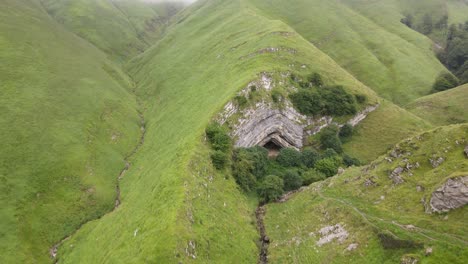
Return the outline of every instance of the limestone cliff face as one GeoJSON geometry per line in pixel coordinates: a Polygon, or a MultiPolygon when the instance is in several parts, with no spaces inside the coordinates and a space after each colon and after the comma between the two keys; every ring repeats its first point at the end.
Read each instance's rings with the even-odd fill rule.
{"type": "MultiPolygon", "coordinates": [[[[223,112],[219,114],[217,121],[222,124],[226,123],[229,120],[231,128],[231,135],[235,140],[235,147],[244,147],[263,146],[268,143],[272,142],[281,147],[291,147],[299,149],[303,147],[303,143],[307,136],[316,134],[326,127],[332,124],[340,126],[345,125],[333,121],[333,118],[329,116],[322,116],[313,118],[303,115],[296,110],[288,99],[283,98],[280,104],[271,102],[265,99],[258,102],[253,106],[245,109],[241,109],[232,101],[225,105],[223,112]]],[[[252,87],[269,91],[274,88],[274,82],[270,74],[262,73],[258,80],[250,82],[246,88],[237,94],[248,97],[252,87]]],[[[377,109],[379,105],[374,105],[368,107],[354,116],[346,122],[354,126],[358,124],[367,117],[368,114],[377,109]]]]}

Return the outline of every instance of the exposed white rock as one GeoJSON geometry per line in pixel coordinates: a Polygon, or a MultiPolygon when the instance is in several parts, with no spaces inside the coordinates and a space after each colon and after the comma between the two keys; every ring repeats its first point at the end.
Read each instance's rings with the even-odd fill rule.
{"type": "Polygon", "coordinates": [[[336,240],[341,243],[345,241],[349,235],[342,225],[338,224],[336,224],[336,225],[323,227],[323,228],[318,231],[320,238],[319,240],[316,244],[319,246],[332,242],[334,240],[336,240]]]}
{"type": "Polygon", "coordinates": [[[353,243],[351,244],[347,247],[347,248],[348,251],[352,251],[356,249],[357,249],[358,245],[357,243],[353,243]]]}
{"type": "Polygon", "coordinates": [[[368,116],[368,114],[376,110],[379,106],[379,104],[375,104],[377,105],[366,107],[364,110],[360,112],[346,123],[350,124],[352,126],[356,126],[368,116]]]}
{"type": "Polygon", "coordinates": [[[460,208],[468,203],[468,176],[464,176],[462,177],[452,178],[448,180],[432,194],[430,201],[430,205],[432,212],[447,212],[453,209],[460,208]]]}

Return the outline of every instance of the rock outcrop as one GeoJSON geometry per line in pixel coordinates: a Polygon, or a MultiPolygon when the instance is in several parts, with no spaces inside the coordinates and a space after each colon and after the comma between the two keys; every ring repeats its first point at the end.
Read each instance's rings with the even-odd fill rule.
{"type": "Polygon", "coordinates": [[[462,176],[464,177],[459,177],[448,179],[445,184],[438,188],[432,195],[430,201],[431,212],[447,212],[453,209],[460,208],[468,203],[468,176],[462,176]]]}
{"type": "MultiPolygon", "coordinates": [[[[340,126],[345,125],[334,122],[332,117],[328,116],[323,116],[314,118],[303,115],[296,110],[287,98],[282,98],[281,103],[279,104],[263,100],[256,103],[255,105],[245,109],[241,109],[232,101],[226,104],[223,111],[218,116],[217,121],[221,124],[228,122],[231,129],[231,135],[235,140],[235,147],[243,147],[264,146],[271,143],[280,148],[289,147],[299,149],[303,147],[303,143],[306,137],[318,133],[324,128],[332,124],[340,126]]],[[[276,86],[271,74],[267,73],[261,73],[258,79],[251,82],[242,90],[238,94],[238,96],[249,97],[250,93],[260,90],[270,91],[276,86]]],[[[347,123],[354,126],[366,118],[368,114],[377,109],[379,105],[377,104],[366,108],[350,119],[347,123]]],[[[281,74],[282,79],[288,78],[290,74],[281,74]]],[[[279,81],[280,85],[285,81],[279,81]]]]}
{"type": "Polygon", "coordinates": [[[464,150],[464,152],[467,158],[468,158],[468,145],[467,145],[464,150]]]}

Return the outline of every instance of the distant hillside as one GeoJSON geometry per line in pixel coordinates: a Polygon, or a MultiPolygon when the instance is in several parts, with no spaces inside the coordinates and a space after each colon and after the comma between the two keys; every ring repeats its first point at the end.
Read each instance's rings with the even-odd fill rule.
{"type": "Polygon", "coordinates": [[[48,16],[36,0],[5,0],[0,2],[0,71],[1,75],[0,90],[0,132],[2,136],[0,156],[0,263],[46,263],[50,261],[49,250],[56,243],[77,229],[80,224],[95,218],[113,209],[116,197],[115,187],[118,175],[125,165],[123,160],[137,144],[140,134],[136,100],[132,94],[133,84],[119,68],[106,58],[105,54],[85,41],[70,33],[48,16]]]}
{"type": "Polygon", "coordinates": [[[67,0],[60,1],[53,0],[39,0],[50,15],[68,29],[87,40],[108,54],[114,59],[121,60],[126,60],[136,55],[152,45],[162,32],[167,25],[169,19],[183,7],[183,3],[168,3],[164,2],[158,3],[145,2],[137,0],[67,0]]]}
{"type": "Polygon", "coordinates": [[[402,12],[397,1],[345,1],[295,0],[291,1],[281,0],[266,1],[262,0],[251,0],[263,13],[274,19],[280,19],[292,27],[306,39],[328,55],[362,82],[373,89],[381,96],[399,105],[403,105],[417,98],[428,94],[437,75],[446,70],[433,54],[431,41],[417,32],[410,29],[400,22],[402,12]]]}
{"type": "Polygon", "coordinates": [[[446,91],[433,94],[419,99],[407,106],[410,111],[416,115],[430,122],[435,125],[444,125],[462,123],[468,122],[468,84],[466,84],[446,91]]]}

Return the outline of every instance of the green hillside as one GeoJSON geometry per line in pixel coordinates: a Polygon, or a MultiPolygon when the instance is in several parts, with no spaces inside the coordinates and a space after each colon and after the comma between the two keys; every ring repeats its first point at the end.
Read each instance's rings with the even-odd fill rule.
{"type": "Polygon", "coordinates": [[[262,17],[256,8],[243,1],[211,1],[197,4],[186,10],[177,18],[180,22],[174,25],[162,41],[127,65],[138,85],[138,94],[143,99],[146,111],[147,131],[145,143],[135,158],[135,169],[130,171],[122,183],[122,205],[117,211],[85,226],[59,249],[59,260],[66,263],[81,261],[89,262],[152,261],[158,262],[193,261],[193,254],[199,262],[256,262],[258,251],[256,244],[257,234],[254,223],[253,206],[256,202],[242,196],[230,177],[212,171],[206,147],[200,142],[205,128],[213,115],[240,89],[261,72],[282,71],[306,71],[301,66],[306,65],[307,71],[317,71],[322,73],[326,79],[342,84],[369,95],[370,102],[375,100],[373,93],[343,70],[328,57],[283,23],[262,17]],[[269,53],[256,52],[269,47],[282,47],[281,51],[269,53]],[[121,230],[122,225],[126,227],[115,237],[115,230],[121,230]],[[277,32],[293,32],[290,34],[277,34],[277,32]],[[193,177],[194,172],[200,177],[193,177]]]}
{"type": "Polygon", "coordinates": [[[467,241],[466,208],[459,208],[448,213],[438,214],[425,214],[425,205],[421,202],[428,203],[432,193],[449,178],[466,175],[468,171],[468,161],[463,152],[468,134],[468,125],[439,128],[402,142],[382,157],[365,167],[350,168],[343,174],[312,185],[306,190],[294,196],[287,202],[268,205],[266,211],[266,229],[271,241],[269,248],[269,262],[274,263],[405,263],[403,259],[417,259],[419,263],[465,263],[468,256],[467,241]],[[405,166],[409,169],[402,173],[403,184],[394,184],[388,175],[399,166],[405,166]],[[428,160],[442,156],[445,160],[435,169],[428,160]],[[335,237],[326,238],[327,233],[323,228],[328,226],[336,227],[335,237]],[[394,152],[401,157],[395,158],[394,152]],[[429,248],[433,251],[427,253],[429,248]]]}
{"type": "Polygon", "coordinates": [[[345,151],[351,155],[366,163],[370,162],[386,152],[390,148],[400,141],[411,136],[431,128],[431,125],[426,121],[395,105],[387,101],[383,101],[380,107],[356,127],[352,140],[344,144],[345,151]]]}
{"type": "Polygon", "coordinates": [[[133,84],[114,64],[106,59],[106,55],[85,41],[66,31],[43,11],[36,0],[5,0],[0,3],[0,70],[1,74],[0,91],[0,133],[2,137],[0,156],[0,263],[46,263],[50,261],[49,250],[53,245],[78,228],[80,224],[104,214],[113,208],[116,194],[115,187],[118,174],[124,166],[123,158],[129,154],[138,142],[140,135],[136,100],[131,91],[133,84]]]}
{"type": "MultiPolygon", "coordinates": [[[[468,162],[463,152],[468,134],[466,103],[468,92],[466,85],[429,96],[436,76],[448,70],[436,59],[432,40],[399,22],[411,13],[419,24],[428,12],[434,20],[448,14],[448,21],[464,21],[464,0],[381,0],[377,1],[351,0],[199,0],[187,7],[187,1],[129,0],[5,0],[0,3],[0,133],[3,137],[0,152],[0,263],[257,263],[267,240],[260,229],[264,223],[269,239],[268,263],[401,263],[403,258],[416,258],[422,263],[464,263],[468,257],[467,244],[466,207],[442,214],[426,214],[421,199],[428,201],[432,192],[447,179],[468,174],[468,162]],[[267,203],[265,215],[259,210],[266,200],[256,193],[264,179],[259,178],[248,193],[237,184],[236,163],[236,156],[234,124],[243,122],[262,104],[280,109],[299,129],[299,148],[297,166],[278,168],[280,159],[268,160],[268,151],[261,148],[270,167],[263,177],[293,169],[298,178],[316,170],[305,162],[305,150],[326,165],[335,158],[340,162],[333,172],[295,194],[288,194],[282,203],[267,203]],[[225,168],[216,166],[213,143],[207,130],[230,105],[237,110],[222,127],[227,142],[225,168]],[[347,238],[318,246],[319,229],[327,227],[347,230],[347,238]],[[400,165],[407,169],[402,174],[403,184],[393,184],[389,174],[400,165]],[[326,131],[339,143],[339,154],[322,143],[326,131]],[[430,159],[444,158],[437,168],[431,166],[430,159]],[[296,102],[304,104],[311,113],[304,113],[296,102]],[[354,127],[344,122],[353,122],[364,119],[354,127]],[[329,109],[347,112],[337,115],[329,109]]],[[[445,32],[436,30],[430,37],[436,41],[445,32]]],[[[287,190],[281,178],[282,191],[287,190]]]]}
{"type": "Polygon", "coordinates": [[[358,79],[373,89],[381,96],[395,103],[403,105],[419,97],[429,93],[436,76],[441,72],[446,71],[433,54],[431,41],[400,23],[402,15],[395,1],[375,1],[371,3],[367,1],[342,1],[296,0],[292,1],[278,0],[269,1],[259,0],[252,0],[260,9],[274,19],[279,19],[287,23],[305,38],[327,54],[358,79]]]}
{"type": "Polygon", "coordinates": [[[109,0],[65,0],[61,1],[53,0],[39,0],[50,15],[60,23],[64,25],[70,30],[88,41],[108,54],[114,59],[121,60],[126,60],[134,56],[143,51],[154,43],[154,40],[158,38],[164,29],[170,17],[184,6],[179,3],[148,3],[140,1],[128,0],[121,0],[117,1],[109,0]]]}
{"type": "Polygon", "coordinates": [[[430,122],[436,126],[460,123],[468,123],[468,84],[466,84],[446,91],[433,94],[419,99],[407,106],[410,111],[416,115],[430,122]]]}

